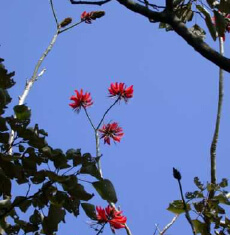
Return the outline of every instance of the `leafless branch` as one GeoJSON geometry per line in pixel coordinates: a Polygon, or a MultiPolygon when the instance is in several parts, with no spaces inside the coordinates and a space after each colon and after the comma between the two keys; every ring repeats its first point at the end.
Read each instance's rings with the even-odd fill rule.
{"type": "Polygon", "coordinates": [[[99,5],[100,6],[107,3],[111,1],[112,0],[108,0],[94,1],[83,1],[79,0],[79,1],[74,0],[70,0],[71,4],[78,4],[93,5],[99,5]]]}
{"type": "Polygon", "coordinates": [[[50,3],[53,15],[58,29],[59,25],[57,17],[53,4],[53,0],[50,0],[50,3]]]}
{"type": "MultiPolygon", "coordinates": [[[[219,71],[219,85],[218,104],[216,120],[215,129],[213,139],[211,145],[210,151],[211,159],[211,182],[214,186],[216,183],[216,152],[219,136],[220,123],[222,107],[223,105],[224,87],[224,80],[223,73],[223,69],[220,68],[219,71]]],[[[221,37],[219,37],[219,46],[220,54],[223,55],[224,53],[224,45],[223,38],[221,37]]],[[[214,195],[214,190],[211,190],[210,192],[209,199],[211,199],[214,195]]]]}
{"type": "Polygon", "coordinates": [[[176,214],[173,218],[171,222],[166,225],[160,233],[159,231],[159,235],[163,235],[176,221],[179,216],[179,214],[176,214]]]}

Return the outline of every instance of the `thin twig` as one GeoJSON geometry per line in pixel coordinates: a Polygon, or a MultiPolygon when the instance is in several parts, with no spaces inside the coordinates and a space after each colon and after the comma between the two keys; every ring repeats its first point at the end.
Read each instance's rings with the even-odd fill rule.
{"type": "Polygon", "coordinates": [[[78,4],[93,5],[99,5],[100,6],[107,3],[111,1],[112,0],[108,0],[96,1],[84,1],[78,0],[80,1],[70,0],[71,4],[78,4]]]}
{"type": "Polygon", "coordinates": [[[112,108],[114,105],[115,107],[115,105],[120,99],[120,95],[115,101],[105,112],[97,127],[96,129],[98,130],[100,127],[104,119],[108,113],[112,108]]]}
{"type": "Polygon", "coordinates": [[[171,222],[167,224],[159,234],[159,235],[163,235],[175,222],[179,216],[179,214],[176,214],[173,218],[171,222]]]}
{"type": "Polygon", "coordinates": [[[96,131],[96,129],[89,114],[86,108],[83,106],[83,108],[88,119],[94,131],[96,131]]]}
{"type": "MultiPolygon", "coordinates": [[[[219,68],[219,88],[218,101],[218,105],[216,121],[214,134],[213,139],[211,145],[210,151],[211,159],[211,182],[214,186],[216,183],[216,151],[218,142],[219,134],[220,123],[221,117],[221,113],[223,104],[224,88],[224,84],[223,69],[219,68]]],[[[223,55],[224,55],[224,47],[223,38],[221,37],[219,37],[219,46],[220,54],[223,55]]],[[[212,199],[214,195],[214,190],[211,190],[210,192],[209,199],[212,199]]]]}
{"type": "Polygon", "coordinates": [[[57,17],[53,4],[53,0],[50,0],[50,3],[53,15],[58,29],[59,25],[57,17]]]}
{"type": "Polygon", "coordinates": [[[187,207],[183,194],[183,192],[181,182],[178,178],[178,180],[180,191],[181,196],[183,203],[185,212],[185,216],[190,225],[192,229],[193,234],[196,235],[195,229],[191,218],[188,210],[187,207]]]}
{"type": "Polygon", "coordinates": [[[76,23],[64,29],[60,30],[59,29],[59,34],[60,34],[74,27],[75,27],[80,24],[86,21],[84,20],[81,21],[76,23]]]}
{"type": "Polygon", "coordinates": [[[105,222],[97,233],[96,235],[98,235],[102,233],[106,223],[105,222]]]}

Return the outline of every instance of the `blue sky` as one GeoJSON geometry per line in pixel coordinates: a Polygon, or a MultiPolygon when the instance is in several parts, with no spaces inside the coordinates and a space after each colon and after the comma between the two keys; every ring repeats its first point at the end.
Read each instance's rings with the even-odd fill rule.
{"type": "MultiPolygon", "coordinates": [[[[112,181],[117,191],[120,206],[128,219],[128,223],[134,235],[153,234],[156,223],[161,228],[172,219],[173,214],[167,211],[168,203],[175,199],[180,199],[178,186],[172,175],[172,167],[178,168],[182,174],[182,181],[185,192],[194,190],[193,178],[198,175],[203,182],[209,181],[209,150],[214,128],[217,105],[218,79],[218,68],[203,58],[184,42],[179,36],[172,32],[167,33],[159,29],[157,24],[150,24],[147,19],[126,9],[114,1],[101,7],[71,5],[68,1],[54,1],[59,21],[69,16],[78,21],[82,12],[101,9],[106,11],[105,17],[97,20],[90,25],[82,24],[74,29],[60,35],[54,48],[45,61],[42,67],[47,69],[44,75],[34,86],[26,102],[32,110],[32,121],[49,132],[48,142],[52,147],[65,149],[72,148],[81,148],[83,153],[88,152],[95,154],[95,146],[93,132],[83,112],[76,114],[68,106],[70,97],[77,88],[91,92],[94,102],[94,106],[88,110],[96,124],[106,109],[112,102],[108,97],[108,88],[112,82],[124,82],[129,86],[134,84],[134,98],[127,104],[122,103],[114,108],[106,118],[106,122],[117,121],[124,130],[125,135],[120,144],[108,146],[100,145],[103,155],[102,164],[104,176],[112,181]]],[[[1,27],[0,52],[8,69],[16,71],[16,85],[11,91],[15,104],[24,87],[26,79],[31,77],[35,64],[49,43],[55,31],[55,24],[48,1],[25,1],[2,1],[0,11],[1,27]]],[[[229,75],[225,73],[225,96],[218,151],[218,160],[217,167],[219,180],[223,177],[228,177],[230,127],[229,123],[230,111],[230,89],[229,75]]],[[[77,219],[68,216],[65,224],[61,225],[58,234],[80,235],[85,234],[96,234],[86,223],[87,219],[83,211],[77,219]]],[[[189,225],[182,215],[166,235],[182,235],[191,233],[189,225]]],[[[92,202],[98,205],[107,206],[97,195],[92,202]]],[[[218,50],[218,42],[213,43],[207,34],[207,41],[218,50]]],[[[229,36],[226,40],[226,55],[229,54],[229,36]]],[[[195,23],[202,24],[201,18],[197,17],[195,23]]],[[[121,235],[126,233],[121,230],[117,234],[121,235]]],[[[104,234],[110,234],[108,227],[104,234]]],[[[94,192],[92,187],[87,190],[94,192]]]]}

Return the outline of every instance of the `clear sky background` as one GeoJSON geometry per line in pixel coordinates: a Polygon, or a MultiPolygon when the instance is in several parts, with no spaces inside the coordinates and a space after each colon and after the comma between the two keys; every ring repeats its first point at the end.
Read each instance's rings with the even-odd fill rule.
{"type": "MultiPolygon", "coordinates": [[[[68,105],[70,96],[74,94],[74,89],[82,89],[91,92],[94,102],[94,106],[88,110],[96,124],[112,102],[108,97],[108,87],[113,82],[124,82],[129,86],[134,84],[134,97],[128,104],[122,103],[114,108],[106,118],[106,122],[117,121],[124,130],[125,135],[120,144],[113,144],[109,146],[101,145],[104,178],[109,178],[115,186],[121,208],[134,235],[153,234],[157,223],[161,229],[175,216],[166,210],[170,201],[180,198],[177,182],[172,178],[172,166],[181,170],[184,192],[195,190],[193,178],[198,175],[203,182],[209,181],[209,151],[214,129],[217,105],[218,79],[218,68],[203,58],[174,32],[167,33],[163,30],[158,29],[158,24],[152,24],[145,18],[128,10],[114,1],[101,7],[71,5],[68,1],[54,1],[59,21],[70,16],[77,22],[82,12],[101,9],[106,11],[106,16],[95,21],[90,25],[82,24],[72,30],[60,35],[54,48],[45,61],[42,67],[47,69],[44,75],[34,86],[26,102],[32,110],[32,123],[37,123],[49,133],[48,142],[52,147],[66,150],[70,148],[81,148],[83,153],[88,152],[95,154],[94,134],[83,112],[75,114],[68,105]]],[[[55,24],[48,0],[36,1],[27,0],[21,1],[1,1],[0,12],[1,31],[0,44],[0,56],[4,58],[6,67],[16,71],[16,85],[10,92],[14,98],[13,105],[17,104],[17,97],[22,93],[26,79],[31,77],[35,64],[51,40],[55,32],[55,24]]],[[[217,159],[218,181],[223,177],[229,178],[230,128],[230,86],[229,75],[225,73],[225,96],[217,159]]],[[[89,220],[82,211],[78,219],[67,215],[66,224],[61,224],[58,234],[79,235],[92,235],[96,233],[85,223],[89,220]]],[[[183,214],[167,233],[167,235],[176,235],[193,234],[183,214]]],[[[97,194],[91,202],[106,207],[106,202],[101,200],[97,194]]],[[[212,42],[208,34],[207,41],[218,50],[218,42],[212,42]]],[[[226,37],[226,55],[228,55],[230,38],[226,37]]],[[[118,230],[117,235],[126,235],[125,230],[118,230]]],[[[195,23],[202,24],[202,19],[198,16],[195,23]]],[[[86,186],[89,192],[94,192],[93,188],[86,186]]],[[[104,234],[111,234],[108,226],[104,234]]]]}

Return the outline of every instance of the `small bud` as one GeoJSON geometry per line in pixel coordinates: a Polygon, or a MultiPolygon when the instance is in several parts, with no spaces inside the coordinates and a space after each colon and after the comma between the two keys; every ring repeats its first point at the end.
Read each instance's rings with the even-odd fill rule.
{"type": "Polygon", "coordinates": [[[175,179],[180,180],[182,179],[180,178],[182,178],[180,173],[177,169],[173,168],[173,175],[175,179]]]}
{"type": "Polygon", "coordinates": [[[66,27],[67,25],[71,24],[72,20],[73,19],[69,17],[67,18],[66,18],[61,22],[59,26],[62,28],[66,27]]]}
{"type": "Polygon", "coordinates": [[[93,11],[90,13],[90,17],[92,20],[96,20],[95,19],[103,17],[105,15],[105,11],[93,11]]]}

